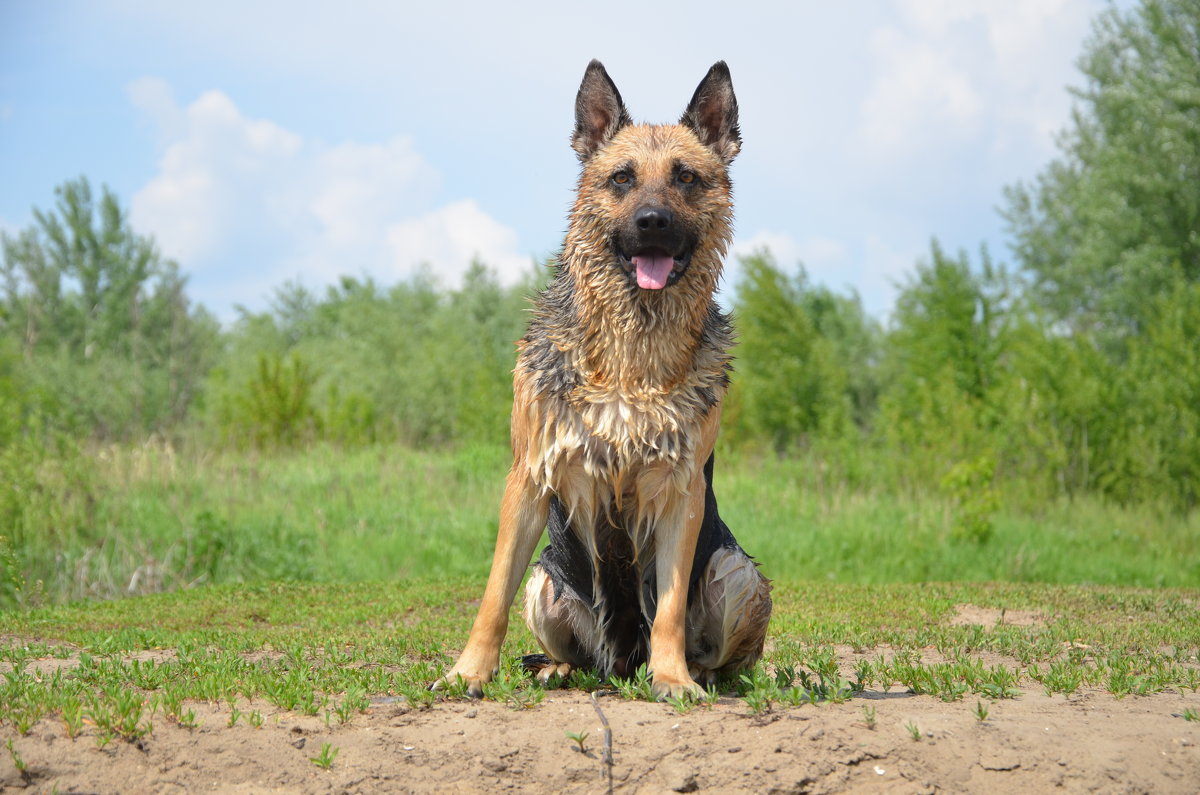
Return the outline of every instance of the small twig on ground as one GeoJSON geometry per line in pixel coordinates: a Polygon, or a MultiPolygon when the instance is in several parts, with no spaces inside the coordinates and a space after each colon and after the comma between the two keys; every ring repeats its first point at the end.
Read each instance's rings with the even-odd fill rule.
{"type": "Polygon", "coordinates": [[[613,768],[612,733],[610,725],[597,700],[597,692],[593,691],[591,695],[592,704],[602,723],[604,747],[601,759],[603,766],[602,774],[607,780],[607,792],[611,795],[613,791],[613,768]]]}

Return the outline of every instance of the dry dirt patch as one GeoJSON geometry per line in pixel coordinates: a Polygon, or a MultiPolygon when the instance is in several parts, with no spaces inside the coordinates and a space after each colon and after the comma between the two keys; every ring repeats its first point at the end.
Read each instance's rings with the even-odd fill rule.
{"type": "Polygon", "coordinates": [[[1042,627],[1046,625],[1047,621],[1046,617],[1036,612],[982,607],[970,604],[955,605],[955,615],[950,618],[948,622],[951,626],[969,626],[976,625],[988,628],[1001,625],[1042,627]]]}
{"type": "MultiPolygon", "coordinates": [[[[1118,699],[1098,691],[1050,698],[1038,691],[992,704],[986,722],[973,715],[974,699],[947,704],[930,696],[869,692],[846,703],[783,709],[755,718],[734,698],[681,716],[665,705],[626,701],[610,695],[598,699],[613,731],[615,792],[709,791],[726,793],[947,792],[1030,793],[1060,788],[1064,791],[1193,793],[1200,779],[1200,725],[1178,717],[1187,708],[1200,711],[1200,697],[1192,693],[1118,699]],[[875,708],[876,728],[865,723],[863,706],[875,708]],[[907,725],[918,726],[922,739],[913,741],[907,725]]],[[[259,730],[243,723],[229,729],[227,705],[196,704],[199,728],[186,729],[157,717],[153,733],[133,745],[117,739],[101,750],[88,732],[72,742],[58,721],[43,720],[25,737],[0,728],[28,765],[29,778],[22,778],[7,759],[0,760],[0,786],[6,791],[129,793],[238,792],[602,792],[606,790],[599,720],[586,693],[554,690],[537,708],[516,711],[492,702],[443,702],[423,711],[401,704],[377,704],[345,726],[253,704],[267,719],[259,730]],[[340,750],[331,769],[324,771],[311,762],[326,742],[340,750]],[[588,731],[583,753],[564,733],[588,731]]]]}

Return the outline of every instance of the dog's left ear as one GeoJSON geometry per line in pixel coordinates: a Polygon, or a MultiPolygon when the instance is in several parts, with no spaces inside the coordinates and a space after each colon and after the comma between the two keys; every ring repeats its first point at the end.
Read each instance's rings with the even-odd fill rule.
{"type": "Polygon", "coordinates": [[[705,78],[701,81],[679,123],[692,129],[702,142],[713,150],[728,165],[740,151],[741,139],[738,124],[738,110],[729,70],[724,61],[719,61],[711,67],[705,78]]]}

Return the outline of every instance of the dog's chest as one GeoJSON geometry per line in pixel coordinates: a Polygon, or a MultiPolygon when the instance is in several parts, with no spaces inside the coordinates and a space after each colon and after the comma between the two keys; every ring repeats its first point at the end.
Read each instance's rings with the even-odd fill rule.
{"type": "MultiPolygon", "coordinates": [[[[523,455],[531,482],[558,496],[573,518],[588,527],[595,518],[608,517],[630,528],[663,517],[680,505],[700,467],[704,432],[728,385],[728,322],[713,308],[711,327],[699,333],[656,337],[658,352],[635,351],[614,343],[598,354],[587,337],[573,338],[560,330],[567,324],[558,313],[535,319],[524,341],[515,374],[514,445],[523,455]],[[676,362],[676,367],[663,369],[663,362],[676,362]],[[669,353],[673,340],[679,350],[669,353]]],[[[654,329],[626,329],[626,336],[641,339],[654,329]]]]}
{"type": "Polygon", "coordinates": [[[694,449],[700,418],[693,407],[673,394],[635,395],[616,392],[586,392],[566,398],[551,398],[536,402],[542,415],[533,426],[541,437],[530,449],[533,478],[572,505],[586,491],[590,498],[623,500],[660,497],[684,490],[695,466],[694,449]]]}

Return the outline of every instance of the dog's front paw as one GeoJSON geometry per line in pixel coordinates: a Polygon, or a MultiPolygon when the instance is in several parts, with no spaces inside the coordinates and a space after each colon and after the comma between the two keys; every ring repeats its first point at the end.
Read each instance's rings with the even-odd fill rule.
{"type": "Polygon", "coordinates": [[[689,696],[693,698],[701,698],[704,694],[704,689],[689,675],[678,676],[656,673],[652,677],[652,692],[656,700],[661,701],[671,698],[681,698],[689,696]]]}
{"type": "Polygon", "coordinates": [[[490,680],[491,676],[469,676],[451,672],[429,683],[428,690],[433,691],[449,691],[460,686],[465,686],[465,692],[470,698],[478,699],[483,697],[483,684],[490,680]]]}
{"type": "Polygon", "coordinates": [[[446,674],[429,685],[429,690],[436,691],[448,690],[462,682],[466,687],[466,692],[469,697],[478,699],[483,697],[483,685],[491,680],[498,671],[498,662],[492,666],[480,665],[475,665],[460,659],[446,674]]]}

